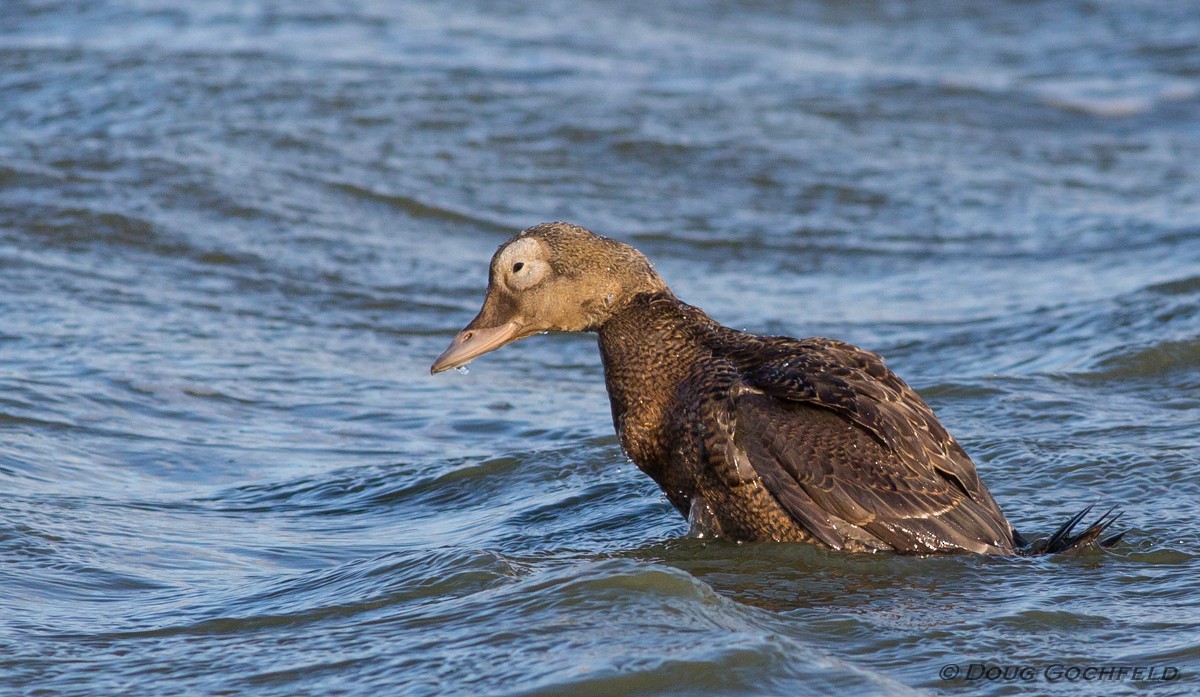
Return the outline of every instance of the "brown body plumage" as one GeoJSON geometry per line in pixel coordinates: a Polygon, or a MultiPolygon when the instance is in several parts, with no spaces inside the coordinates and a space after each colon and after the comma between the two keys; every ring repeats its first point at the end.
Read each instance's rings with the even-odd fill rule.
{"type": "MultiPolygon", "coordinates": [[[[971,460],[939,422],[928,405],[873,353],[835,340],[757,336],[723,327],[698,309],[676,299],[638,250],[564,222],[532,227],[502,245],[493,258],[484,307],[432,367],[437,373],[527,335],[548,331],[597,331],[615,426],[623,449],[638,467],[656,481],[674,507],[704,533],[740,541],[806,541],[852,551],[1015,553],[1024,545],[978,476],[971,460]]],[[[1067,525],[1056,534],[1053,552],[1096,539],[1114,518],[1106,516],[1076,537],[1067,525]]]]}

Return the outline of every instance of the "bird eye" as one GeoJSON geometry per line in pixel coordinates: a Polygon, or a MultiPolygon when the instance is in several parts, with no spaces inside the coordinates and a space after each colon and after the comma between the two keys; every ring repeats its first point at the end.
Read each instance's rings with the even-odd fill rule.
{"type": "Polygon", "coordinates": [[[513,265],[512,269],[513,273],[519,272],[524,266],[523,262],[518,262],[513,265]]]}

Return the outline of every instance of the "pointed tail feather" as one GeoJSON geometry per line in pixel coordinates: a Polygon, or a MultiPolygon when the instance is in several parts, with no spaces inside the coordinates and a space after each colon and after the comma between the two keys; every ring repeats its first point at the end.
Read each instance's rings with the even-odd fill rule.
{"type": "Polygon", "coordinates": [[[1124,514],[1115,506],[1109,509],[1081,532],[1073,534],[1074,528],[1094,509],[1094,504],[1089,506],[1068,520],[1053,533],[1049,538],[1029,544],[1018,534],[1014,532],[1014,541],[1021,550],[1022,554],[1030,555],[1053,554],[1085,547],[1093,543],[1102,548],[1113,547],[1125,534],[1125,530],[1100,540],[1102,534],[1124,514]]]}

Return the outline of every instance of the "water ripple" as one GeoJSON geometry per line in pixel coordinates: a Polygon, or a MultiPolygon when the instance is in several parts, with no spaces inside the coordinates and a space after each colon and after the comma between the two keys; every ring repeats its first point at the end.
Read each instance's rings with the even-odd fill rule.
{"type": "MultiPolygon", "coordinates": [[[[1127,662],[1192,666],[1200,659],[1197,577],[1200,237],[1198,32],[1192,2],[1093,2],[961,4],[585,3],[531,0],[508,4],[241,4],[66,1],[6,4],[0,39],[0,461],[0,605],[9,620],[0,683],[17,691],[74,694],[614,694],[883,694],[975,688],[984,694],[1088,694],[1094,683],[946,684],[937,673],[947,662],[1127,662]],[[570,219],[641,247],[678,294],[729,325],[758,332],[842,338],[878,351],[926,397],[973,458],[1006,514],[1026,534],[1044,534],[1088,503],[1122,506],[1127,537],[1112,551],[1049,559],[929,558],[836,554],[800,545],[739,545],[686,538],[686,523],[619,450],[593,337],[538,336],[478,360],[470,375],[429,376],[428,364],[477,310],[492,250],[514,230],[548,219],[570,219]]],[[[1126,682],[1105,689],[1186,689],[1126,682]]]]}

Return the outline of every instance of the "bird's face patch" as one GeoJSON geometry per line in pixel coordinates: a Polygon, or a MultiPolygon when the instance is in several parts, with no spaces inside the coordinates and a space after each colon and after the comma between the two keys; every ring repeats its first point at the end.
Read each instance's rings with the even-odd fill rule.
{"type": "Polygon", "coordinates": [[[515,322],[520,328],[513,339],[548,331],[578,331],[584,329],[589,319],[586,309],[592,299],[609,280],[599,274],[562,273],[552,259],[563,254],[540,236],[526,232],[512,239],[498,250],[492,260],[487,294],[479,317],[472,325],[493,326],[508,322],[515,322]]]}
{"type": "Polygon", "coordinates": [[[640,292],[666,291],[666,287],[641,254],[631,248],[567,223],[550,223],[533,227],[512,238],[498,249],[491,261],[487,292],[480,312],[455,338],[448,349],[436,360],[431,369],[434,373],[462,365],[480,355],[527,336],[548,331],[574,332],[595,330],[611,317],[624,300],[640,292]]]}
{"type": "Polygon", "coordinates": [[[539,285],[550,275],[551,267],[546,258],[547,251],[543,243],[533,237],[522,237],[499,249],[492,262],[492,284],[498,282],[510,290],[518,292],[525,291],[539,285]]]}
{"type": "Polygon", "coordinates": [[[548,260],[549,249],[542,241],[534,237],[520,235],[501,247],[492,258],[487,291],[481,311],[455,338],[430,369],[435,373],[462,365],[477,357],[528,335],[559,328],[553,323],[555,290],[551,287],[552,268],[548,260]]]}

